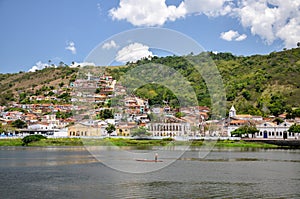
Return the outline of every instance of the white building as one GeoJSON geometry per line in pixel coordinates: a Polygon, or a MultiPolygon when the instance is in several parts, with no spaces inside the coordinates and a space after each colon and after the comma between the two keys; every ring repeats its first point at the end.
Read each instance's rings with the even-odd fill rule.
{"type": "Polygon", "coordinates": [[[147,124],[148,131],[152,133],[152,136],[171,136],[169,137],[178,136],[185,136],[189,135],[191,131],[191,127],[189,123],[151,123],[147,124]]]}
{"type": "Polygon", "coordinates": [[[270,122],[265,122],[256,126],[259,131],[259,132],[255,134],[255,137],[258,138],[264,138],[283,139],[297,139],[299,138],[299,134],[290,132],[288,132],[288,129],[293,125],[292,123],[284,122],[278,125],[274,123],[270,122]]]}

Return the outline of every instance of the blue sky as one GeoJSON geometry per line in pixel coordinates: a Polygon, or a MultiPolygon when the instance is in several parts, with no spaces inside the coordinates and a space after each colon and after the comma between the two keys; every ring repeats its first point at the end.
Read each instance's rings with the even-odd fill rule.
{"type": "MultiPolygon", "coordinates": [[[[300,39],[300,0],[282,0],[237,0],[178,0],[174,1],[164,0],[89,0],[85,1],[79,0],[0,0],[0,73],[12,73],[22,71],[27,71],[33,67],[41,68],[47,65],[49,60],[56,65],[61,61],[67,64],[74,62],[81,63],[96,46],[105,41],[109,41],[113,48],[121,47],[116,43],[111,43],[110,37],[121,32],[146,27],[164,28],[177,31],[190,37],[200,44],[206,51],[229,52],[238,55],[267,54],[273,51],[279,51],[285,48],[293,48],[300,39]]],[[[144,55],[151,55],[151,47],[142,45],[144,55]]],[[[131,45],[132,48],[137,47],[141,45],[131,45]]],[[[129,60],[119,60],[124,62],[129,60]]]]}

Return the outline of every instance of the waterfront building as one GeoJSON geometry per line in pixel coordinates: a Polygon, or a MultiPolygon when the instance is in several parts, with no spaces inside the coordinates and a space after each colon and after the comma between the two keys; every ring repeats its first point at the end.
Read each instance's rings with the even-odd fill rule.
{"type": "Polygon", "coordinates": [[[257,138],[261,138],[284,139],[295,139],[299,138],[299,135],[297,133],[289,132],[288,133],[289,128],[293,125],[293,123],[285,122],[282,123],[277,125],[277,124],[270,122],[265,122],[256,126],[259,131],[259,132],[255,134],[255,137],[257,138]]]}
{"type": "Polygon", "coordinates": [[[152,135],[153,136],[168,136],[172,137],[177,136],[187,136],[191,134],[191,127],[190,123],[186,122],[185,121],[178,118],[176,118],[173,116],[166,116],[165,120],[161,122],[149,123],[146,126],[148,130],[152,135]]]}
{"type": "Polygon", "coordinates": [[[68,130],[68,136],[101,136],[101,128],[99,128],[96,126],[84,124],[78,123],[74,125],[69,127],[68,130]]]}

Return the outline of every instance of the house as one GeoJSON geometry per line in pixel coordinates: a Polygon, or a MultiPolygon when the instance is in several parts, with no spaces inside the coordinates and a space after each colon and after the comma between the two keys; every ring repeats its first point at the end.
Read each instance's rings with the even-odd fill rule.
{"type": "Polygon", "coordinates": [[[54,128],[53,126],[48,123],[44,122],[40,122],[38,123],[32,124],[28,126],[28,129],[31,130],[53,130],[54,128]]]}
{"type": "Polygon", "coordinates": [[[120,125],[116,127],[116,132],[118,136],[131,136],[132,130],[132,129],[136,127],[135,125],[129,125],[125,124],[127,125],[120,125]]]}
{"type": "Polygon", "coordinates": [[[126,97],[124,101],[125,101],[125,103],[126,113],[131,114],[142,114],[148,111],[149,106],[148,104],[148,100],[144,100],[140,98],[136,97],[126,97]]]}
{"type": "Polygon", "coordinates": [[[229,112],[229,118],[227,119],[225,128],[227,129],[227,136],[231,136],[231,133],[242,126],[247,125],[255,125],[261,123],[263,120],[264,119],[260,116],[253,116],[249,114],[237,114],[236,110],[233,105],[230,109],[229,112]]]}
{"type": "Polygon", "coordinates": [[[241,127],[242,126],[249,124],[249,122],[245,120],[238,120],[238,119],[236,120],[234,119],[230,121],[227,127],[227,135],[230,136],[231,136],[231,133],[235,130],[241,127]]]}
{"type": "Polygon", "coordinates": [[[22,112],[16,111],[12,111],[4,113],[2,117],[4,118],[2,119],[9,120],[15,120],[22,119],[22,118],[24,114],[22,112]]]}

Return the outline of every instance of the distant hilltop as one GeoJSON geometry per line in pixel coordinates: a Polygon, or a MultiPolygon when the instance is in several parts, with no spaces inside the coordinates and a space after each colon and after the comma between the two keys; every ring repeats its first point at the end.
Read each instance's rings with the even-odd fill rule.
{"type": "MultiPolygon", "coordinates": [[[[292,114],[293,110],[300,107],[300,47],[279,52],[273,52],[267,55],[237,56],[230,53],[218,53],[208,52],[197,55],[175,56],[145,58],[134,63],[128,63],[124,66],[120,67],[106,67],[106,73],[110,75],[118,81],[121,76],[131,69],[142,64],[160,64],[168,66],[178,71],[190,82],[196,93],[199,105],[210,107],[210,96],[205,83],[201,76],[186,59],[189,56],[201,58],[203,55],[203,63],[213,60],[221,74],[226,92],[226,98],[228,111],[232,104],[242,113],[256,115],[272,115],[277,116],[281,114],[292,114]],[[211,60],[204,59],[208,54],[211,60]]],[[[10,104],[14,102],[25,103],[28,96],[32,97],[41,95],[44,88],[50,91],[64,89],[65,93],[71,92],[70,84],[76,80],[80,66],[74,63],[70,67],[66,65],[62,66],[45,68],[34,72],[21,72],[13,74],[0,74],[0,106],[10,104]]],[[[140,97],[149,99],[149,103],[155,103],[167,101],[171,103],[176,101],[176,97],[163,86],[154,84],[149,84],[137,89],[135,94],[140,97]]]]}

